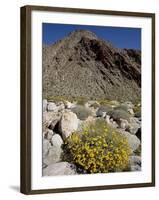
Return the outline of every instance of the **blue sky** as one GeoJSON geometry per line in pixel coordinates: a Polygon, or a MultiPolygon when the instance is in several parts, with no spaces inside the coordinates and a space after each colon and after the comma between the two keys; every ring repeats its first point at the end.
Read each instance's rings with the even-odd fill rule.
{"type": "Polygon", "coordinates": [[[140,49],[141,51],[141,29],[139,28],[128,28],[101,26],[78,25],[56,24],[48,23],[47,23],[43,23],[42,28],[43,34],[42,36],[43,44],[49,45],[52,44],[68,35],[71,32],[75,30],[82,29],[91,31],[95,33],[99,38],[110,41],[113,45],[119,48],[127,48],[140,49]]]}

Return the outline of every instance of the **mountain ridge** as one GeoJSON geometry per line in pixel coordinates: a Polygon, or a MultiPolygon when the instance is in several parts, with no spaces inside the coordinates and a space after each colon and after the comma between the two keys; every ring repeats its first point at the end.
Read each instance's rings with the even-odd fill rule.
{"type": "Polygon", "coordinates": [[[99,38],[93,33],[89,31],[85,30],[77,30],[70,33],[69,35],[53,44],[48,46],[43,46],[43,62],[42,60],[43,68],[43,96],[47,97],[50,96],[85,96],[91,98],[105,98],[121,100],[124,99],[128,100],[132,100],[139,99],[141,95],[141,53],[139,50],[129,49],[121,49],[117,48],[110,43],[99,38]]]}

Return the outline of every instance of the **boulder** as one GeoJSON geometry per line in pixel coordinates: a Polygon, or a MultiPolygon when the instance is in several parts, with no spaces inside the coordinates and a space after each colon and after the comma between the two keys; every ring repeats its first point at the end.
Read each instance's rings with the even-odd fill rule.
{"type": "Polygon", "coordinates": [[[49,165],[49,166],[43,169],[43,176],[49,176],[64,175],[72,175],[76,174],[76,169],[75,165],[71,164],[67,162],[60,162],[58,163],[49,165]]]}
{"type": "Polygon", "coordinates": [[[43,108],[43,112],[47,111],[47,100],[45,98],[42,102],[43,108]]]}
{"type": "Polygon", "coordinates": [[[127,139],[130,146],[131,152],[132,153],[138,148],[140,144],[140,140],[134,135],[133,135],[130,133],[121,129],[119,129],[120,133],[122,133],[127,139]]]}
{"type": "Polygon", "coordinates": [[[120,119],[119,122],[119,127],[124,130],[128,127],[129,124],[127,120],[125,119],[120,119]]]}
{"type": "Polygon", "coordinates": [[[48,129],[47,130],[44,134],[44,138],[48,140],[51,140],[54,134],[54,132],[52,130],[48,129]]]}
{"type": "Polygon", "coordinates": [[[58,112],[64,110],[65,108],[65,107],[64,103],[61,103],[61,104],[57,106],[57,108],[58,112]]]}
{"type": "Polygon", "coordinates": [[[139,128],[140,130],[141,126],[141,122],[138,118],[134,117],[131,117],[129,121],[129,126],[127,127],[127,131],[131,133],[132,134],[136,134],[139,128]]]}
{"type": "Polygon", "coordinates": [[[65,106],[67,109],[71,109],[73,106],[73,104],[71,102],[67,101],[65,102],[65,106]]]}
{"type": "Polygon", "coordinates": [[[51,148],[51,144],[50,143],[47,139],[43,139],[42,150],[42,155],[44,159],[45,155],[46,157],[48,153],[50,148],[51,148]]]}
{"type": "Polygon", "coordinates": [[[130,156],[129,160],[130,164],[131,171],[140,171],[141,169],[141,157],[139,156],[130,156]]]}
{"type": "Polygon", "coordinates": [[[54,134],[51,141],[53,146],[60,147],[61,147],[61,146],[63,143],[63,141],[60,135],[59,134],[55,134],[55,136],[54,134]]]}
{"type": "Polygon", "coordinates": [[[62,115],[62,113],[52,112],[43,112],[43,124],[45,127],[49,127],[52,131],[53,130],[55,126],[60,119],[62,115]]]}
{"type": "Polygon", "coordinates": [[[136,123],[133,123],[129,124],[129,125],[127,129],[127,131],[134,135],[135,135],[140,127],[140,125],[136,123]]]}
{"type": "Polygon", "coordinates": [[[43,156],[43,164],[47,165],[47,166],[51,164],[56,163],[61,161],[61,155],[63,151],[62,151],[61,147],[53,146],[50,147],[52,148],[49,148],[47,155],[46,154],[44,158],[43,156]]]}
{"type": "Polygon", "coordinates": [[[64,113],[63,114],[60,121],[59,125],[59,129],[62,135],[63,139],[66,139],[72,132],[77,130],[78,128],[78,119],[76,114],[70,111],[69,113],[68,111],[64,113]]]}
{"type": "Polygon", "coordinates": [[[55,103],[51,102],[48,102],[47,110],[50,111],[57,111],[57,107],[55,103]]]}

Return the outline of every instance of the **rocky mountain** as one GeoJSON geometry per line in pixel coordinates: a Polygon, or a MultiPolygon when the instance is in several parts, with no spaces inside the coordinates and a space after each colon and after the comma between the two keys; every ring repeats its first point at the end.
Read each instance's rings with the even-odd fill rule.
{"type": "Polygon", "coordinates": [[[122,100],[128,100],[133,101],[140,98],[141,92],[141,53],[139,50],[129,49],[120,49],[113,46],[110,42],[100,39],[93,33],[89,31],[85,30],[76,30],[63,39],[58,41],[52,45],[48,46],[43,46],[42,56],[43,58],[42,65],[43,63],[43,97],[54,96],[83,96],[93,98],[102,98],[122,100]]]}

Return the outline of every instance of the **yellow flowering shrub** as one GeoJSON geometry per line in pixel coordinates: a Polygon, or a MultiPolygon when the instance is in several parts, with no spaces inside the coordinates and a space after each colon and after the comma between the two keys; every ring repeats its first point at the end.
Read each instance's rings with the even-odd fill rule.
{"type": "Polygon", "coordinates": [[[77,168],[82,169],[86,173],[105,173],[109,172],[122,171],[128,169],[129,162],[130,148],[127,139],[120,133],[119,133],[108,125],[106,123],[104,120],[97,120],[96,122],[91,124],[86,127],[84,127],[82,132],[75,132],[66,139],[64,145],[64,160],[76,164],[77,168]]]}

